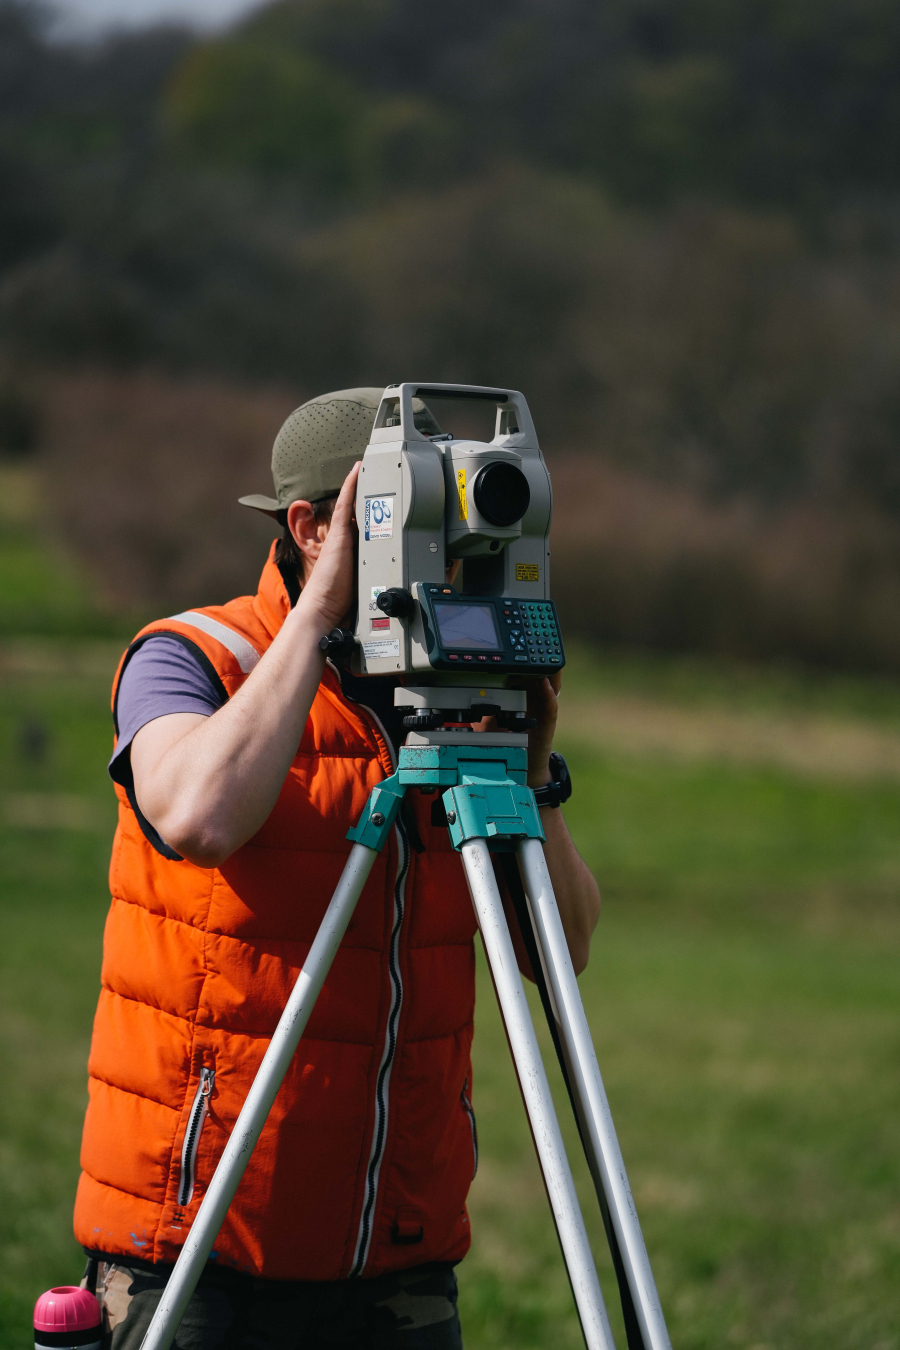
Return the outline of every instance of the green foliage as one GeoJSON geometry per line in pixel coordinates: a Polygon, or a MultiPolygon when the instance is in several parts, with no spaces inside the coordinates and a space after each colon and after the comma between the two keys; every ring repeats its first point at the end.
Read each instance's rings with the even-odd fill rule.
{"type": "Polygon", "coordinates": [[[471,163],[512,150],[534,163],[591,172],[627,200],[654,203],[697,189],[729,200],[779,202],[817,211],[834,196],[863,189],[892,191],[896,184],[891,148],[900,122],[900,98],[893,75],[900,45],[896,8],[883,0],[862,6],[846,0],[815,6],[796,0],[782,6],[761,6],[750,0],[665,6],[634,0],[599,7],[590,0],[561,0],[551,14],[530,0],[485,7],[466,3],[425,9],[413,0],[278,0],[246,23],[247,36],[308,50],[372,91],[406,91],[437,102],[465,126],[471,163]]]}
{"type": "Polygon", "coordinates": [[[175,71],[163,100],[163,115],[171,146],[192,162],[220,168],[237,168],[265,174],[295,175],[307,188],[369,196],[417,183],[440,183],[456,168],[460,145],[452,123],[431,100],[408,95],[375,99],[359,90],[342,74],[306,52],[276,42],[269,32],[265,41],[253,36],[210,43],[187,54],[175,71]]]}
{"type": "Polygon", "coordinates": [[[729,65],[716,55],[691,54],[664,64],[644,61],[628,63],[614,78],[612,89],[598,89],[593,96],[587,95],[574,117],[574,135],[579,157],[601,181],[614,183],[627,198],[654,203],[670,199],[676,192],[706,187],[717,191],[726,186],[728,146],[727,117],[732,89],[729,65]]]}
{"type": "Polygon", "coordinates": [[[414,185],[434,187],[447,180],[458,166],[460,155],[459,137],[453,123],[433,105],[422,99],[406,96],[374,102],[355,126],[352,142],[353,178],[359,192],[379,197],[392,188],[407,188],[414,185]]]}
{"type": "Polygon", "coordinates": [[[346,81],[307,55],[246,42],[224,41],[203,46],[188,54],[175,73],[164,100],[165,121],[175,144],[202,162],[269,172],[291,170],[309,176],[317,186],[334,189],[346,186],[350,172],[350,135],[361,114],[361,101],[346,81]]]}
{"type": "Polygon", "coordinates": [[[99,635],[116,632],[121,623],[98,610],[89,580],[83,569],[68,556],[48,527],[38,529],[37,521],[43,515],[41,497],[44,484],[33,470],[0,461],[0,636],[19,635],[99,635]]]}
{"type": "MultiPolygon", "coordinates": [[[[664,5],[638,0],[563,0],[552,10],[531,0],[427,6],[408,0],[277,0],[216,41],[165,28],[76,49],[48,41],[31,7],[9,0],[0,9],[5,80],[0,105],[0,348],[30,361],[278,380],[309,393],[428,370],[444,378],[525,388],[546,448],[580,452],[619,472],[620,512],[567,531],[554,560],[556,580],[578,601],[580,630],[603,640],[895,669],[900,658],[900,405],[900,218],[895,149],[900,131],[900,20],[888,0],[664,5]],[[596,584],[588,596],[577,582],[588,559],[596,584]]],[[[611,499],[598,469],[591,488],[600,509],[611,499]]]]}

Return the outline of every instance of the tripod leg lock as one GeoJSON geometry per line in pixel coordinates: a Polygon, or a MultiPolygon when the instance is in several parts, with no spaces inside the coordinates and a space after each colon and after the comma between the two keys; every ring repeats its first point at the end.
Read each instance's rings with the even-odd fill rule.
{"type": "Polygon", "coordinates": [[[382,849],[392,829],[407,789],[399,781],[399,777],[396,773],[373,788],[359,821],[346,834],[347,839],[378,851],[382,849]]]}
{"type": "Polygon", "coordinates": [[[544,833],[531,789],[509,780],[504,781],[465,783],[445,791],[442,799],[446,810],[451,843],[457,849],[473,838],[498,841],[526,837],[544,840],[544,833]]]}

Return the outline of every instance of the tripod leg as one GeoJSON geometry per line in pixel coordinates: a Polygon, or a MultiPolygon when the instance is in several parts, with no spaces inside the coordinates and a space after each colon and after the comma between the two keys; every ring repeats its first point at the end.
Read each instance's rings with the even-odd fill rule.
{"type": "MultiPolygon", "coordinates": [[[[544,962],[536,937],[532,911],[527,899],[515,854],[505,853],[493,854],[493,862],[500,867],[514,908],[520,931],[530,963],[575,1119],[579,1129],[579,1136],[586,1153],[582,1111],[573,1091],[569,1058],[561,1037],[559,1016],[548,986],[544,962]]],[[[628,1350],[647,1350],[622,1259],[617,1237],[602,1188],[595,1186],[619,1290],[628,1350]]]]}
{"type": "Polygon", "coordinates": [[[529,1011],[487,845],[483,839],[473,838],[462,844],[460,850],[507,1033],[536,1148],[588,1350],[616,1350],[541,1057],[529,1011]]]}
{"type": "Polygon", "coordinates": [[[340,880],[260,1066],[143,1341],[140,1350],[169,1350],[185,1311],[285,1075],[379,850],[357,842],[351,851],[340,880]]]}
{"type": "Polygon", "coordinates": [[[672,1350],[610,1111],[542,847],[538,839],[523,839],[518,846],[518,856],[545,972],[557,1018],[586,1153],[598,1195],[605,1197],[646,1350],[672,1350]]]}

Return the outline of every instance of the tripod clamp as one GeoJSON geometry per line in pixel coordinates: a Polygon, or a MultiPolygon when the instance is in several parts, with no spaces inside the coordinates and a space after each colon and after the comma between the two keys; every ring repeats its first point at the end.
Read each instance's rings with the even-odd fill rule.
{"type": "Polygon", "coordinates": [[[521,838],[545,839],[532,791],[527,786],[527,747],[509,744],[511,736],[495,736],[505,744],[478,745],[493,734],[463,737],[437,731],[426,739],[431,743],[403,745],[396,773],[374,788],[357,824],[346,833],[349,840],[380,851],[386,842],[408,787],[445,789],[442,795],[452,845],[458,850],[472,838],[486,839],[489,848],[506,851],[514,847],[514,841],[521,838]]]}

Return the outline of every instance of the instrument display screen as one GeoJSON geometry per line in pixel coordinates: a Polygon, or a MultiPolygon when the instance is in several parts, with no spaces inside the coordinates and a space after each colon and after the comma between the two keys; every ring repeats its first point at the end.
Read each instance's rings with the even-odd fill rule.
{"type": "Polygon", "coordinates": [[[502,644],[496,623],[495,610],[493,604],[463,603],[435,601],[433,606],[443,648],[463,648],[479,650],[502,651],[502,644]]]}

